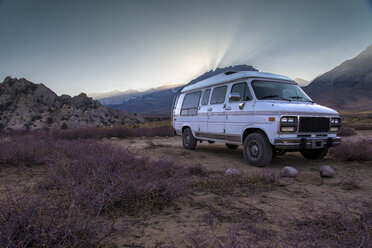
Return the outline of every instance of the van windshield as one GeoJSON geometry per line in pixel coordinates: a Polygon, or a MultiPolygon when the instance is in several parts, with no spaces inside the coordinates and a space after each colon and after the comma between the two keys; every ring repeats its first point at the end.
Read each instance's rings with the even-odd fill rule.
{"type": "Polygon", "coordinates": [[[258,100],[279,100],[296,101],[313,102],[299,86],[295,84],[271,81],[261,80],[254,80],[252,84],[253,89],[258,100]]]}

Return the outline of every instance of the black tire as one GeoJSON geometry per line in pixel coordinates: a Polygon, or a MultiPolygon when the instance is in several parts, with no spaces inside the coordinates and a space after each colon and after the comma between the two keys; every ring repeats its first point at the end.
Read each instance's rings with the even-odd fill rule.
{"type": "Polygon", "coordinates": [[[216,142],[214,141],[208,141],[209,144],[214,144],[216,142]]]}
{"type": "Polygon", "coordinates": [[[243,151],[244,157],[247,163],[253,166],[260,167],[262,167],[270,163],[273,153],[273,149],[265,134],[261,133],[252,133],[247,136],[244,142],[244,146],[243,151]]]}
{"type": "Polygon", "coordinates": [[[230,149],[234,150],[238,148],[238,145],[231,144],[227,144],[226,142],[226,146],[229,150],[230,149]]]}
{"type": "Polygon", "coordinates": [[[191,130],[190,128],[186,128],[183,133],[182,136],[183,145],[185,149],[194,150],[196,148],[197,142],[197,141],[193,135],[191,130]]]}
{"type": "Polygon", "coordinates": [[[328,148],[323,148],[321,149],[316,149],[306,150],[302,150],[300,151],[303,156],[308,159],[314,160],[318,160],[322,159],[326,156],[328,152],[328,148]]]}

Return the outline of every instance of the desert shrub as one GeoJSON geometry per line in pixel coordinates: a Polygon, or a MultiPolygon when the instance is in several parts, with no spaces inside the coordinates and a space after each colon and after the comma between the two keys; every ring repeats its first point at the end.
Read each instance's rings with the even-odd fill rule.
{"type": "Polygon", "coordinates": [[[202,176],[203,177],[207,175],[207,171],[205,167],[200,164],[194,164],[189,167],[188,168],[189,173],[192,175],[198,176],[202,176]]]}
{"type": "Polygon", "coordinates": [[[121,148],[108,144],[101,144],[90,141],[59,141],[68,145],[61,146],[60,151],[72,159],[67,162],[61,161],[52,168],[50,174],[50,185],[67,195],[70,195],[74,201],[87,208],[96,207],[92,205],[92,202],[103,202],[103,206],[104,210],[109,211],[113,209],[121,209],[128,213],[133,213],[142,209],[160,208],[169,203],[174,199],[184,194],[187,190],[188,181],[187,177],[188,173],[186,169],[166,160],[151,161],[145,157],[139,157],[126,151],[121,148]]]}
{"type": "Polygon", "coordinates": [[[87,139],[91,138],[95,139],[100,138],[108,138],[115,137],[122,138],[135,137],[139,137],[146,136],[144,137],[167,136],[173,136],[173,131],[172,127],[168,126],[161,126],[159,127],[143,127],[131,128],[125,127],[103,128],[80,128],[65,130],[55,130],[53,133],[55,137],[65,139],[87,139]]]}
{"type": "Polygon", "coordinates": [[[355,129],[356,130],[372,130],[372,123],[370,122],[365,123],[361,123],[357,122],[359,123],[348,123],[347,125],[350,127],[355,129]]]}
{"type": "Polygon", "coordinates": [[[102,222],[102,218],[118,211],[124,214],[140,214],[146,211],[152,211],[160,209],[188,192],[189,178],[190,174],[187,169],[170,161],[164,160],[152,161],[148,158],[139,156],[114,145],[101,143],[96,140],[73,140],[55,139],[48,136],[48,131],[30,134],[9,137],[0,143],[0,164],[15,165],[26,165],[45,164],[47,170],[46,175],[31,191],[21,192],[14,198],[12,192],[8,191],[8,197],[2,197],[0,204],[0,247],[90,247],[99,243],[111,230],[106,222],[102,222]]]}
{"type": "Polygon", "coordinates": [[[339,146],[335,147],[331,149],[331,154],[335,157],[341,160],[346,161],[367,161],[372,160],[372,141],[366,140],[354,140],[350,139],[346,141],[345,141],[339,146]]]}
{"type": "Polygon", "coordinates": [[[255,193],[268,191],[274,187],[281,185],[276,174],[270,170],[259,170],[254,173],[247,175],[235,176],[223,175],[211,177],[205,179],[194,181],[193,184],[194,187],[199,190],[204,191],[225,195],[226,194],[231,195],[235,195],[243,193],[253,194],[255,193]]]}
{"type": "Polygon", "coordinates": [[[49,139],[43,136],[36,138],[32,135],[15,135],[0,142],[0,166],[30,166],[48,163],[48,162],[53,160],[52,152],[53,154],[53,142],[49,139]]]}
{"type": "Polygon", "coordinates": [[[106,222],[97,222],[94,217],[97,216],[84,213],[75,205],[70,205],[63,201],[41,194],[33,195],[29,194],[16,199],[9,195],[0,202],[0,247],[90,247],[98,245],[101,239],[110,233],[106,222]]]}
{"type": "Polygon", "coordinates": [[[358,178],[354,176],[349,176],[345,178],[338,184],[340,185],[342,189],[347,190],[351,190],[360,189],[361,187],[361,179],[358,178]]]}
{"type": "Polygon", "coordinates": [[[339,133],[340,136],[351,136],[356,135],[356,132],[354,128],[346,127],[341,127],[341,129],[339,133]]]}
{"type": "Polygon", "coordinates": [[[61,129],[68,129],[68,125],[64,122],[61,126],[61,129]]]}
{"type": "Polygon", "coordinates": [[[360,209],[353,209],[346,201],[341,201],[340,204],[326,204],[323,206],[315,207],[311,204],[303,208],[302,214],[304,215],[300,218],[296,218],[292,217],[290,223],[285,224],[295,226],[295,231],[283,240],[284,246],[297,247],[370,247],[372,244],[372,214],[371,210],[372,205],[364,203],[360,209]]]}
{"type": "Polygon", "coordinates": [[[31,120],[32,121],[34,121],[42,119],[42,116],[40,115],[36,115],[32,117],[31,120]]]}
{"type": "Polygon", "coordinates": [[[53,117],[48,117],[47,119],[47,123],[50,124],[52,124],[54,122],[53,117]]]}
{"type": "MultiPolygon", "coordinates": [[[[280,210],[275,213],[280,217],[279,228],[282,232],[272,231],[262,218],[254,218],[255,212],[252,213],[253,218],[240,215],[241,224],[228,229],[225,233],[221,232],[216,233],[211,224],[197,226],[193,232],[186,232],[181,229],[184,234],[187,241],[188,247],[296,247],[371,247],[372,243],[372,205],[359,199],[351,201],[360,204],[359,207],[352,206],[347,201],[339,200],[335,203],[330,203],[317,207],[310,203],[302,207],[301,216],[294,216],[288,211],[280,210]]],[[[248,213],[255,208],[246,210],[248,213]]],[[[215,219],[219,218],[211,216],[215,219]]]]}

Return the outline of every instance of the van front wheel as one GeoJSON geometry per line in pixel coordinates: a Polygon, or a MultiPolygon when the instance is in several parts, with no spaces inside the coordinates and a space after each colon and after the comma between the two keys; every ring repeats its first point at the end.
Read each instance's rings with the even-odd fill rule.
{"type": "Polygon", "coordinates": [[[182,136],[183,145],[185,149],[194,150],[196,148],[197,142],[197,141],[193,135],[191,130],[190,128],[186,128],[183,133],[182,136]]]}
{"type": "Polygon", "coordinates": [[[273,150],[271,145],[267,138],[264,134],[260,133],[252,133],[247,136],[244,142],[244,147],[243,151],[244,157],[248,164],[252,165],[253,166],[262,167],[270,163],[270,162],[272,158],[273,150]]]}

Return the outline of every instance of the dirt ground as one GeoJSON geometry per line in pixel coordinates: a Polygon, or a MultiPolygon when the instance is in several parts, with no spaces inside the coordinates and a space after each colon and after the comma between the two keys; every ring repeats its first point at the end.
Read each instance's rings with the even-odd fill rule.
{"type": "MultiPolygon", "coordinates": [[[[232,195],[206,192],[195,192],[179,200],[170,207],[161,211],[142,216],[142,220],[126,218],[117,222],[118,227],[124,223],[131,225],[131,230],[116,233],[109,244],[120,247],[150,247],[175,244],[176,248],[192,244],[198,238],[226,236],[231,229],[244,225],[247,220],[244,216],[254,212],[263,217],[260,227],[267,231],[272,231],[278,235],[283,235],[279,223],[281,218],[286,218],[287,214],[300,218],[303,206],[310,203],[316,206],[322,206],[344,200],[352,202],[356,199],[362,199],[372,202],[372,164],[368,162],[341,162],[329,155],[321,161],[313,161],[303,158],[300,153],[294,152],[273,158],[272,163],[264,168],[257,168],[247,165],[244,160],[241,146],[236,150],[228,150],[223,143],[210,144],[206,142],[198,143],[196,150],[185,150],[182,146],[181,137],[172,137],[138,138],[132,139],[109,141],[137,153],[148,156],[152,159],[158,159],[162,158],[175,161],[188,166],[200,164],[206,168],[208,173],[222,174],[229,168],[237,169],[248,175],[269,169],[278,174],[284,166],[292,166],[298,170],[299,176],[279,187],[253,195],[242,193],[232,195]],[[333,166],[337,175],[333,178],[321,178],[318,171],[322,164],[333,166]],[[343,182],[349,180],[357,181],[360,187],[351,190],[344,187],[343,182]],[[218,220],[209,220],[209,225],[205,218],[212,215],[218,220]]],[[[364,131],[355,136],[343,139],[343,140],[364,138],[372,139],[372,132],[364,131]]]]}
{"type": "MultiPolygon", "coordinates": [[[[298,152],[290,153],[273,158],[272,163],[264,168],[258,168],[247,165],[244,160],[241,146],[236,150],[228,150],[225,145],[220,143],[210,144],[206,142],[198,143],[196,150],[190,151],[183,148],[180,136],[172,137],[139,138],[106,140],[101,142],[107,142],[120,146],[140,155],[148,156],[151,160],[162,159],[172,160],[185,166],[193,166],[198,163],[205,168],[209,177],[217,176],[220,178],[224,177],[224,172],[229,168],[237,169],[249,176],[269,170],[278,174],[284,166],[292,166],[298,170],[299,176],[295,179],[286,180],[283,184],[273,187],[268,190],[255,193],[243,189],[232,193],[197,190],[177,200],[164,209],[133,216],[118,215],[115,221],[116,232],[103,243],[103,247],[194,247],[208,239],[228,240],[230,232],[234,229],[240,238],[253,232],[261,232],[261,235],[271,235],[278,236],[278,240],[286,234],[280,223],[292,216],[300,218],[305,205],[323,206],[327,204],[335,204],[342,199],[353,203],[354,199],[372,202],[372,162],[342,162],[331,156],[319,161],[313,161],[303,158],[298,152]],[[322,164],[331,165],[336,171],[336,176],[332,178],[321,178],[318,171],[322,164]],[[345,188],[343,182],[351,179],[357,182],[359,187],[351,189],[345,188]],[[253,221],[259,225],[252,226],[253,221]]],[[[27,187],[33,187],[45,173],[45,167],[32,167],[30,168],[5,168],[0,171],[0,193],[5,190],[4,185],[23,184],[27,187]]],[[[372,131],[364,131],[353,137],[343,138],[344,143],[349,139],[372,138],[372,131]]],[[[260,243],[260,246],[271,247],[275,244],[260,243]]]]}

